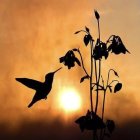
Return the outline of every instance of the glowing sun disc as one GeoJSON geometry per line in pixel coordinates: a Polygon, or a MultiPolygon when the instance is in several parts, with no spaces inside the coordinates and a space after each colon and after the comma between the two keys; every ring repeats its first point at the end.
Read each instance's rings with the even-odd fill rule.
{"type": "Polygon", "coordinates": [[[76,90],[75,90],[71,88],[65,88],[61,91],[60,100],[60,106],[66,111],[74,111],[80,108],[81,104],[81,99],[76,90]]]}

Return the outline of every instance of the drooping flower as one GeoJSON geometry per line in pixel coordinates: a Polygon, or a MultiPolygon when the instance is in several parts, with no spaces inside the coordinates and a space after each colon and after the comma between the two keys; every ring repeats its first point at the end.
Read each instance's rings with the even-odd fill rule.
{"type": "Polygon", "coordinates": [[[77,57],[75,55],[73,51],[74,50],[70,50],[66,53],[67,54],[59,59],[60,61],[60,63],[64,63],[64,65],[68,67],[69,70],[70,68],[75,66],[75,61],[80,67],[81,65],[81,64],[77,57]]]}
{"type": "Polygon", "coordinates": [[[107,50],[107,48],[106,43],[101,42],[98,38],[95,46],[95,47],[93,51],[93,57],[95,60],[99,60],[102,59],[103,55],[104,56],[106,60],[109,54],[107,50]]]}
{"type": "Polygon", "coordinates": [[[109,53],[110,51],[115,54],[117,55],[121,53],[126,54],[126,52],[130,53],[125,47],[120,37],[118,36],[116,36],[114,35],[112,40],[110,40],[111,43],[108,48],[109,53]]]}

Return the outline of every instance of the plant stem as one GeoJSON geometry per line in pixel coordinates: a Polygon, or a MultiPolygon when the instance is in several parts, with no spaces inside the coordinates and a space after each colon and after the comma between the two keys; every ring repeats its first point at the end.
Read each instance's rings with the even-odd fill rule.
{"type": "MultiPolygon", "coordinates": [[[[108,72],[107,82],[106,87],[104,90],[103,104],[102,111],[102,121],[104,121],[104,117],[105,103],[106,97],[106,93],[108,86],[110,74],[110,71],[114,69],[110,69],[108,72]]],[[[104,133],[101,128],[100,139],[103,140],[104,138],[104,133]]],[[[105,131],[105,130],[104,129],[104,131],[105,131]]]]}
{"type": "MultiPolygon", "coordinates": [[[[90,41],[90,45],[91,49],[90,48],[91,57],[90,55],[91,59],[91,69],[90,73],[91,71],[90,76],[90,97],[91,109],[92,115],[91,116],[93,120],[93,106],[92,93],[92,82],[93,68],[93,60],[92,56],[93,52],[93,41],[94,40],[90,41]]],[[[96,133],[93,129],[92,133],[93,135],[93,140],[96,140],[96,133]]]]}
{"type": "MultiPolygon", "coordinates": [[[[105,103],[106,93],[108,86],[110,76],[110,72],[115,70],[111,69],[108,71],[108,74],[106,87],[104,90],[104,96],[103,101],[102,114],[102,120],[104,120],[104,115],[105,103]]],[[[114,81],[119,81],[117,80],[113,80],[109,85],[114,81]]]]}
{"type": "Polygon", "coordinates": [[[104,91],[103,103],[102,114],[102,121],[104,118],[104,111],[105,105],[106,93],[106,88],[104,91]]]}
{"type": "MultiPolygon", "coordinates": [[[[90,49],[91,57],[91,67],[90,80],[90,96],[91,108],[91,112],[93,112],[93,106],[92,93],[92,82],[93,68],[93,60],[92,56],[93,50],[93,41],[90,42],[91,50],[90,49]]],[[[93,116],[92,115],[92,117],[93,117],[93,116]]]]}
{"type": "Polygon", "coordinates": [[[102,110],[102,120],[104,120],[104,115],[105,103],[106,93],[108,85],[110,73],[111,69],[112,70],[111,68],[108,72],[107,83],[106,88],[104,90],[103,105],[102,110]]]}
{"type": "Polygon", "coordinates": [[[97,20],[98,24],[98,29],[99,39],[100,41],[100,27],[99,20],[97,20]]]}
{"type": "Polygon", "coordinates": [[[78,52],[80,56],[82,64],[82,67],[87,76],[89,76],[89,75],[86,70],[84,64],[83,60],[82,55],[79,49],[78,48],[78,52]]]}
{"type": "MultiPolygon", "coordinates": [[[[95,73],[96,77],[97,89],[96,100],[95,113],[96,114],[97,113],[98,105],[99,91],[99,85],[101,72],[101,60],[99,60],[99,73],[97,78],[97,72],[96,59],[95,61],[95,73]]],[[[99,46],[100,44],[100,27],[99,20],[97,20],[98,24],[98,28],[99,40],[99,46]]]]}
{"type": "Polygon", "coordinates": [[[97,91],[96,96],[96,100],[95,111],[95,115],[97,112],[98,100],[98,80],[97,71],[97,67],[96,60],[94,60],[95,67],[95,71],[96,83],[97,83],[96,86],[97,88],[96,93],[97,91]]]}

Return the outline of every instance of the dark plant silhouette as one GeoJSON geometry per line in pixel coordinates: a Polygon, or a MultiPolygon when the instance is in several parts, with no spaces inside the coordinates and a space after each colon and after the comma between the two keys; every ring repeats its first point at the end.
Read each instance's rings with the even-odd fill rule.
{"type": "Polygon", "coordinates": [[[47,99],[47,95],[48,95],[52,88],[52,86],[54,75],[57,71],[61,69],[61,68],[57,69],[56,71],[46,74],[45,79],[45,81],[43,82],[37,81],[32,79],[24,78],[16,78],[17,81],[21,83],[30,88],[34,89],[36,92],[31,102],[28,106],[29,107],[31,107],[33,104],[42,99],[47,99]]]}
{"type": "Polygon", "coordinates": [[[97,38],[96,43],[94,40],[91,34],[90,35],[90,30],[86,25],[84,30],[82,30],[76,31],[75,34],[79,34],[80,32],[84,32],[85,34],[83,40],[84,43],[86,47],[90,47],[90,73],[89,75],[84,65],[83,58],[81,53],[79,49],[75,48],[71,50],[68,51],[65,56],[60,58],[60,63],[62,63],[63,62],[65,66],[68,66],[68,70],[69,69],[75,66],[75,62],[84,70],[85,74],[86,75],[82,77],[80,81],[81,83],[85,81],[86,79],[89,80],[90,98],[90,111],[88,108],[87,114],[80,117],[75,121],[79,126],[82,132],[85,130],[91,130],[93,133],[93,140],[103,140],[105,136],[109,138],[115,128],[115,122],[112,120],[104,120],[104,114],[105,106],[106,94],[108,90],[111,93],[116,93],[121,90],[123,84],[118,81],[119,80],[114,79],[110,81],[110,75],[112,71],[117,78],[119,78],[118,74],[114,69],[110,69],[108,72],[108,76],[106,82],[101,72],[101,63],[104,57],[106,61],[109,57],[110,52],[115,54],[117,55],[123,53],[123,54],[130,53],[125,47],[120,37],[112,34],[106,42],[101,41],[100,34],[100,17],[99,13],[95,10],[94,12],[96,20],[97,20],[99,37],[97,38]],[[98,114],[97,116],[98,111],[98,107],[99,93],[101,91],[103,91],[103,104],[101,112],[102,112],[101,116],[100,118],[98,114]],[[93,107],[93,97],[92,99],[93,90],[96,94],[96,98],[94,99],[95,103],[95,107],[93,107]],[[78,53],[80,57],[81,61],[81,63],[76,56],[76,53],[78,53]],[[100,131],[100,133],[97,132],[100,131]]]}

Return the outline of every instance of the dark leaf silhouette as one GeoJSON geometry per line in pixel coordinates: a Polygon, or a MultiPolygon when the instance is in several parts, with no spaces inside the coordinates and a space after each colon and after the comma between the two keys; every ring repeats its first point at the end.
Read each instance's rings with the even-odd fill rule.
{"type": "Polygon", "coordinates": [[[79,60],[77,60],[79,59],[75,57],[75,61],[80,67],[81,65],[81,64],[79,60]]]}
{"type": "Polygon", "coordinates": [[[122,86],[122,83],[117,83],[114,88],[114,93],[119,92],[117,91],[121,90],[122,86]]]}
{"type": "Polygon", "coordinates": [[[85,79],[89,79],[89,76],[87,75],[83,77],[82,77],[80,81],[81,84],[85,79]]]}
{"type": "Polygon", "coordinates": [[[98,12],[96,11],[98,10],[94,10],[95,16],[98,21],[100,17],[100,16],[98,12]]]}
{"type": "Polygon", "coordinates": [[[113,120],[107,120],[106,125],[109,132],[112,133],[113,132],[115,128],[115,124],[113,120]]]}
{"type": "Polygon", "coordinates": [[[118,77],[119,77],[118,73],[117,72],[113,70],[115,75],[118,77]]]}
{"type": "Polygon", "coordinates": [[[78,49],[74,48],[75,49],[71,49],[74,51],[78,51],[78,49]]]}
{"type": "Polygon", "coordinates": [[[75,123],[79,124],[79,126],[82,132],[83,132],[86,126],[86,116],[82,116],[76,120],[75,123]]]}
{"type": "Polygon", "coordinates": [[[84,42],[86,46],[88,45],[91,39],[92,39],[90,35],[88,34],[89,35],[85,35],[84,38],[84,42]]]}
{"type": "Polygon", "coordinates": [[[81,66],[80,61],[79,62],[78,57],[77,59],[73,51],[73,50],[70,50],[66,53],[67,54],[59,59],[60,61],[60,63],[65,63],[63,64],[69,68],[67,69],[69,69],[75,66],[75,62],[80,66],[81,66]]]}
{"type": "Polygon", "coordinates": [[[105,128],[105,125],[101,118],[93,112],[90,112],[88,109],[86,116],[83,116],[79,118],[75,121],[79,126],[82,132],[86,129],[87,130],[95,130],[105,128]]]}
{"type": "Polygon", "coordinates": [[[86,31],[89,33],[89,28],[85,26],[86,31]]]}
{"type": "Polygon", "coordinates": [[[17,81],[21,83],[30,88],[34,89],[36,92],[31,102],[28,106],[29,107],[31,107],[33,104],[42,99],[46,99],[47,97],[47,96],[51,90],[52,88],[53,81],[54,75],[57,71],[61,69],[60,67],[59,69],[53,72],[46,74],[45,78],[45,82],[40,82],[32,79],[24,78],[16,78],[17,81]]]}
{"type": "Polygon", "coordinates": [[[126,54],[126,52],[130,53],[125,47],[120,37],[118,36],[116,36],[114,35],[112,40],[110,40],[111,43],[108,48],[108,51],[110,51],[115,54],[117,55],[121,53],[126,54]]]}
{"type": "Polygon", "coordinates": [[[111,93],[112,93],[112,89],[111,86],[108,86],[111,93]]]}
{"type": "Polygon", "coordinates": [[[80,31],[77,31],[73,34],[77,34],[81,32],[81,29],[80,31]]]}

